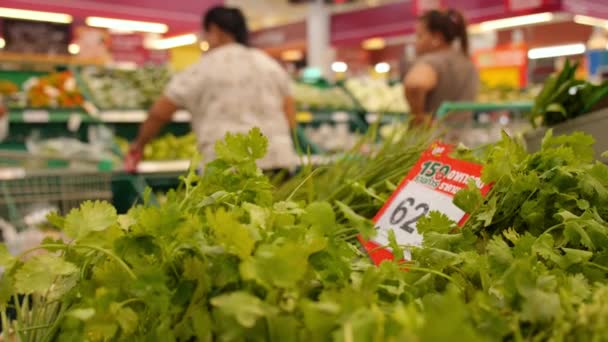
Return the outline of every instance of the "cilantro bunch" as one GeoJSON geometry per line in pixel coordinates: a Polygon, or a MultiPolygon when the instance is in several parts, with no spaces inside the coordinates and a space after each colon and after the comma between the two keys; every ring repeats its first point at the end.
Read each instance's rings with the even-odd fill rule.
{"type": "MultiPolygon", "coordinates": [[[[1,316],[6,336],[13,332],[23,341],[438,341],[457,338],[462,341],[508,340],[525,341],[606,340],[608,292],[606,285],[608,234],[608,168],[592,161],[592,139],[582,134],[560,137],[546,136],[541,152],[529,155],[509,136],[482,152],[481,161],[486,163],[482,180],[495,185],[485,199],[473,185],[457,194],[455,202],[472,215],[462,229],[436,211],[420,221],[417,228],[424,236],[424,246],[413,249],[413,262],[385,262],[376,268],[351,238],[356,234],[372,235],[368,214],[395,180],[363,177],[354,182],[345,177],[330,183],[315,183],[315,177],[342,172],[331,168],[309,173],[282,198],[254,163],[266,152],[267,140],[256,128],[247,134],[229,135],[215,147],[218,159],[208,164],[202,177],[192,170],[184,177],[181,191],[168,193],[166,202],[157,207],[144,203],[119,216],[107,202],[87,202],[64,217],[53,215],[48,218],[70,238],[69,242],[46,240],[38,249],[49,253],[36,255],[30,250],[15,258],[0,248],[0,263],[6,270],[0,281],[1,316]],[[15,308],[17,319],[9,320],[4,310],[15,308]]],[[[419,148],[417,138],[408,145],[384,147],[389,150],[419,148]]],[[[390,246],[399,260],[402,248],[392,237],[390,246]]],[[[371,172],[375,166],[336,163],[371,172]]]]}

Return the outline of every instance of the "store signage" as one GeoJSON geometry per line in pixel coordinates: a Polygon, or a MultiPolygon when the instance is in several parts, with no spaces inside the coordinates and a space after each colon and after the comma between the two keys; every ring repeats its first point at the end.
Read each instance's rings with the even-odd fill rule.
{"type": "Polygon", "coordinates": [[[147,52],[144,46],[144,36],[140,34],[112,34],[110,47],[113,61],[119,63],[134,63],[138,65],[141,65],[145,63],[147,59],[147,52]]]}
{"type": "Polygon", "coordinates": [[[486,49],[478,50],[473,53],[473,59],[475,63],[480,71],[480,77],[484,84],[491,86],[509,86],[515,88],[520,88],[525,86],[527,82],[527,65],[528,61],[527,54],[527,47],[524,45],[509,45],[505,46],[500,46],[493,49],[486,49]]]}
{"type": "MultiPolygon", "coordinates": [[[[393,255],[389,249],[380,247],[389,244],[388,237],[389,231],[393,231],[399,245],[412,246],[420,246],[424,238],[416,230],[417,221],[432,211],[438,211],[444,214],[452,220],[463,225],[468,215],[453,203],[453,197],[460,190],[468,186],[469,180],[473,180],[484,196],[489,190],[490,186],[483,183],[480,178],[482,169],[481,165],[452,158],[448,155],[453,151],[453,146],[441,143],[434,143],[421,157],[375,217],[374,221],[377,231],[376,237],[370,241],[359,238],[372,259],[377,265],[386,260],[393,260],[393,255]]],[[[412,254],[406,249],[404,254],[406,258],[410,259],[412,254]]]]}
{"type": "Polygon", "coordinates": [[[64,55],[68,53],[68,45],[70,41],[70,25],[44,22],[4,18],[2,18],[2,36],[5,40],[6,44],[3,50],[9,52],[29,54],[39,54],[64,55]]]}

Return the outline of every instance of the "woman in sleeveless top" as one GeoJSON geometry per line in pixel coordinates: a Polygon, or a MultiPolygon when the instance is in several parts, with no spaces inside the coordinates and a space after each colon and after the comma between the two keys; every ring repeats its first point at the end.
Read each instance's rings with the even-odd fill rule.
{"type": "Polygon", "coordinates": [[[463,17],[458,11],[450,9],[446,11],[433,10],[426,13],[419,18],[416,27],[416,49],[418,56],[416,62],[404,78],[405,95],[409,103],[413,120],[413,124],[420,125],[431,121],[434,113],[444,101],[472,101],[476,97],[479,79],[477,71],[468,54],[468,45],[467,26],[463,17]]]}

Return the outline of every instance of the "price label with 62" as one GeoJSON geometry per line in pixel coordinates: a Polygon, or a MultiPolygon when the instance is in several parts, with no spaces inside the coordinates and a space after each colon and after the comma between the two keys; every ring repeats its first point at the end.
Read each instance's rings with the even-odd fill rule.
{"type": "MultiPolygon", "coordinates": [[[[473,179],[484,194],[489,190],[489,186],[482,183],[480,177],[482,166],[474,163],[454,159],[448,156],[451,151],[451,146],[435,142],[422,156],[378,213],[374,219],[377,235],[371,242],[360,239],[376,264],[386,259],[392,259],[392,254],[390,248],[380,248],[380,246],[387,246],[389,231],[393,230],[398,244],[402,246],[420,246],[424,238],[416,230],[417,221],[432,211],[438,211],[444,214],[456,222],[463,223],[467,214],[453,203],[453,197],[456,192],[467,186],[469,180],[473,179]]],[[[407,259],[411,258],[408,248],[404,248],[404,254],[407,259]]]]}

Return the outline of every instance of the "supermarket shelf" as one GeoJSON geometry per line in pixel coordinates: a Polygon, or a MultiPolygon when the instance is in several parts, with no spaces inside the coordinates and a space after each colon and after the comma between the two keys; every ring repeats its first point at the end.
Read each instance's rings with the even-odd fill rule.
{"type": "Polygon", "coordinates": [[[105,61],[97,59],[85,59],[69,55],[59,55],[37,54],[25,54],[5,52],[0,52],[0,63],[13,63],[22,65],[25,64],[36,64],[59,65],[104,65],[105,61]]]}
{"type": "MultiPolygon", "coordinates": [[[[72,109],[34,109],[12,110],[9,113],[9,122],[14,123],[66,123],[72,120],[78,120],[85,123],[96,123],[100,121],[107,123],[139,123],[144,121],[147,116],[147,112],[142,110],[120,110],[102,111],[98,113],[98,118],[90,116],[83,109],[77,108],[72,109]]],[[[174,122],[183,123],[190,122],[191,117],[190,113],[183,111],[177,111],[174,117],[174,122]]]]}
{"type": "Polygon", "coordinates": [[[451,112],[466,111],[474,111],[478,112],[483,111],[495,111],[502,110],[521,111],[523,112],[531,110],[533,106],[533,102],[529,101],[524,101],[520,102],[491,103],[465,102],[444,102],[437,111],[436,116],[439,120],[451,112]]]}

